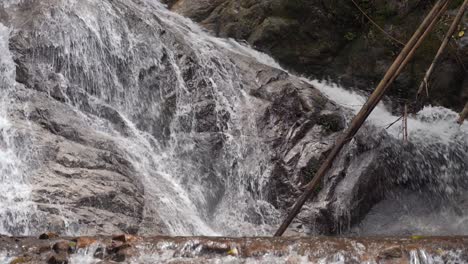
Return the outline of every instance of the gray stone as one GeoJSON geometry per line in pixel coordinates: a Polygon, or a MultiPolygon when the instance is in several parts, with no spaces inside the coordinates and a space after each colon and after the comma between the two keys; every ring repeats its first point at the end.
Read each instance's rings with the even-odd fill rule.
{"type": "MultiPolygon", "coordinates": [[[[370,23],[368,19],[350,2],[340,1],[298,0],[264,0],[258,1],[246,0],[194,1],[178,0],[180,1],[166,1],[171,9],[196,21],[217,35],[246,41],[259,50],[269,53],[283,65],[299,73],[321,79],[331,78],[347,87],[355,87],[368,91],[374,88],[401,49],[401,45],[392,40],[370,23]]],[[[430,103],[437,104],[460,111],[467,99],[468,87],[466,83],[466,68],[468,55],[467,36],[455,40],[457,48],[442,58],[442,62],[437,65],[430,82],[430,103]]],[[[431,7],[428,3],[418,0],[393,1],[356,1],[370,17],[393,37],[404,43],[409,38],[431,7]]],[[[438,31],[426,40],[416,55],[414,60],[396,81],[390,93],[395,98],[413,100],[420,82],[438,47],[449,25],[442,25],[443,29],[438,31]]],[[[463,23],[468,24],[466,18],[463,23]]]]}

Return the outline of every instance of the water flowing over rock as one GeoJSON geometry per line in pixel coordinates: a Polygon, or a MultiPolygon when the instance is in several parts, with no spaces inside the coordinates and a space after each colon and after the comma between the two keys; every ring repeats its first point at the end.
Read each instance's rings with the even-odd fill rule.
{"type": "MultiPolygon", "coordinates": [[[[272,233],[284,214],[311,178],[339,133],[365,98],[360,95],[335,87],[293,76],[285,71],[269,57],[236,42],[212,37],[188,20],[170,12],[161,3],[151,0],[8,0],[0,3],[0,87],[1,91],[0,120],[0,178],[4,183],[0,197],[0,233],[11,235],[35,235],[48,231],[69,235],[87,235],[124,233],[148,235],[264,235],[272,233]]],[[[455,113],[443,108],[428,108],[410,119],[410,143],[404,145],[398,138],[398,125],[387,131],[381,129],[397,118],[381,105],[358,137],[349,145],[343,155],[294,224],[292,234],[307,233],[333,234],[368,230],[380,235],[377,217],[387,213],[378,205],[408,200],[405,192],[430,194],[432,202],[451,202],[447,210],[455,210],[448,233],[468,234],[463,221],[467,215],[466,195],[468,172],[468,124],[457,126],[455,113]]],[[[441,224],[447,224],[447,219],[402,229],[403,222],[397,219],[393,223],[395,232],[439,234],[441,224]]],[[[401,212],[403,216],[413,217],[412,212],[401,212]]],[[[431,215],[441,215],[436,209],[431,215]]]]}
{"type": "Polygon", "coordinates": [[[403,238],[264,238],[250,238],[168,237],[134,237],[129,241],[121,241],[119,237],[99,237],[86,247],[81,247],[79,242],[87,238],[59,238],[51,240],[39,240],[31,238],[14,238],[0,237],[0,262],[5,263],[58,263],[65,261],[72,264],[119,263],[193,263],[298,263],[422,263],[426,264],[461,263],[468,259],[468,239],[456,237],[427,238],[423,237],[403,238]]]}
{"type": "Polygon", "coordinates": [[[265,226],[277,223],[281,206],[288,197],[293,186],[289,181],[297,182],[295,161],[290,162],[290,171],[281,170],[280,153],[293,147],[303,134],[313,129],[312,139],[323,146],[312,153],[317,157],[329,147],[330,137],[343,126],[330,130],[312,117],[321,117],[323,124],[331,114],[341,122],[339,109],[309,84],[280,70],[259,63],[246,47],[209,37],[192,24],[169,12],[159,3],[152,1],[87,1],[7,1],[2,4],[2,24],[12,30],[3,34],[11,57],[6,63],[14,78],[10,87],[5,87],[9,101],[6,105],[7,117],[16,129],[20,150],[31,156],[26,162],[32,168],[26,172],[32,192],[30,201],[37,205],[36,230],[49,230],[74,234],[108,234],[118,232],[164,234],[246,234],[250,232],[262,233],[265,226]]]}
{"type": "MultiPolygon", "coordinates": [[[[263,0],[259,1],[245,0],[161,0],[167,3],[170,9],[193,19],[218,36],[233,38],[239,40],[246,41],[256,48],[270,54],[283,65],[296,72],[317,78],[339,81],[346,86],[353,87],[368,91],[374,88],[406,41],[409,39],[430,8],[431,2],[419,0],[355,0],[363,12],[388,33],[383,33],[350,1],[298,0],[263,0]],[[398,41],[392,40],[389,35],[398,41]]],[[[468,98],[468,82],[466,65],[468,65],[468,35],[462,37],[454,36],[450,49],[446,52],[429,82],[430,88],[430,102],[457,110],[461,110],[468,98]]],[[[396,81],[389,92],[394,98],[412,100],[416,96],[417,88],[432,60],[448,27],[456,12],[451,9],[461,5],[462,1],[453,1],[447,14],[417,52],[413,61],[396,81]]],[[[468,15],[465,15],[460,29],[468,27],[468,15]]]]}

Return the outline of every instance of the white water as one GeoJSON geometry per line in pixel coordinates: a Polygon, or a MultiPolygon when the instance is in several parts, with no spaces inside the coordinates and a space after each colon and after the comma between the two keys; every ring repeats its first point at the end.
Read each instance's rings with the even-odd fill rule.
{"type": "MultiPolygon", "coordinates": [[[[250,188],[262,188],[262,178],[268,176],[267,154],[263,148],[259,147],[254,120],[246,118],[245,114],[255,107],[244,94],[234,65],[218,46],[222,43],[224,47],[233,50],[241,47],[253,54],[258,54],[234,42],[223,41],[209,36],[188,20],[169,12],[157,1],[145,1],[139,5],[127,1],[129,5],[138,10],[141,20],[155,31],[150,42],[159,37],[158,29],[162,26],[152,17],[156,13],[166,26],[191,44],[197,64],[202,66],[197,78],[211,86],[210,96],[215,104],[216,126],[223,130],[224,144],[222,152],[211,163],[197,160],[201,156],[198,141],[203,140],[204,134],[184,130],[182,120],[194,111],[198,91],[191,91],[182,75],[182,70],[176,61],[177,53],[162,42],[155,42],[148,46],[146,36],[131,36],[129,46],[125,48],[120,46],[122,35],[131,33],[109,2],[86,0],[59,3],[56,7],[56,24],[53,18],[39,26],[41,31],[51,33],[45,36],[40,32],[31,37],[54,46],[64,47],[62,53],[57,54],[57,60],[64,58],[82,67],[83,71],[77,74],[69,64],[64,65],[63,75],[81,87],[88,98],[91,106],[103,105],[117,111],[130,130],[129,135],[122,135],[104,120],[92,124],[93,129],[110,137],[125,149],[128,158],[137,170],[145,187],[145,215],[157,213],[167,228],[167,233],[173,235],[211,235],[248,233],[252,235],[266,234],[262,226],[243,222],[247,210],[257,212],[261,217],[260,222],[266,221],[270,223],[278,220],[279,214],[259,196],[253,197],[250,188]],[[138,74],[127,76],[126,85],[121,84],[119,74],[112,71],[107,53],[111,55],[113,60],[119,59],[136,67],[147,68],[151,65],[177,73],[177,80],[169,80],[161,93],[176,94],[177,100],[175,114],[170,126],[170,138],[162,140],[138,129],[138,117],[163,115],[161,107],[156,102],[142,102],[139,93],[146,93],[139,85],[138,74]],[[64,35],[62,25],[70,23],[68,11],[73,9],[84,25],[74,25],[64,35]],[[126,48],[133,50],[132,46],[144,46],[151,50],[153,57],[129,53],[126,48]],[[209,181],[213,177],[223,185],[223,197],[211,197],[219,186],[212,187],[209,181]],[[229,121],[226,125],[220,120],[225,113],[229,114],[229,121]],[[161,60],[166,54],[169,60],[169,65],[161,60]],[[92,35],[92,42],[88,36],[90,31],[92,35]]],[[[65,219],[69,235],[92,233],[92,228],[75,223],[73,219],[65,219]]],[[[83,119],[88,115],[83,109],[87,105],[78,99],[67,97],[67,103],[78,112],[83,112],[83,119]]],[[[54,8],[49,2],[29,1],[37,4],[38,9],[54,8]]],[[[11,7],[22,2],[8,1],[2,5],[11,7]]],[[[41,67],[44,62],[39,58],[33,58],[41,67]]],[[[14,69],[14,63],[9,60],[9,67],[14,69]]],[[[8,50],[7,40],[2,50],[8,50]]],[[[27,215],[28,209],[18,209],[27,215]]],[[[15,162],[20,162],[19,157],[14,157],[15,162]]],[[[20,234],[32,234],[26,230],[20,234]]],[[[20,164],[13,167],[20,168],[20,164]]]]}
{"type": "MultiPolygon", "coordinates": [[[[415,160],[408,160],[400,166],[405,168],[401,178],[411,179],[416,170],[421,174],[426,175],[436,182],[427,188],[431,189],[428,195],[436,195],[436,200],[427,199],[423,193],[427,190],[417,185],[413,187],[417,190],[407,191],[398,191],[376,206],[370,213],[359,227],[352,232],[363,235],[407,235],[416,233],[438,235],[468,235],[468,191],[466,183],[468,182],[468,121],[461,125],[457,123],[458,113],[443,107],[426,106],[419,112],[408,117],[408,137],[410,142],[421,150],[412,154],[415,160]]],[[[301,78],[306,82],[311,84],[319,90],[328,98],[344,108],[349,109],[352,113],[357,114],[368,98],[364,95],[350,89],[345,89],[336,84],[328,82],[301,78]]],[[[401,117],[392,114],[391,110],[383,103],[379,103],[367,120],[378,129],[384,130],[403,144],[403,130],[401,121],[394,123],[401,117]]],[[[261,63],[283,70],[271,57],[231,40],[225,40],[209,37],[210,40],[232,51],[256,58],[261,63]]],[[[438,261],[430,261],[425,263],[438,263],[438,261]]],[[[352,115],[347,117],[351,119],[352,115]]]]}
{"type": "MultiPolygon", "coordinates": [[[[230,255],[217,254],[215,257],[209,254],[203,253],[203,245],[197,245],[197,240],[187,242],[183,245],[176,246],[170,242],[160,242],[149,247],[141,246],[136,249],[140,252],[129,259],[124,263],[141,264],[146,263],[150,264],[155,263],[180,262],[187,263],[230,263],[234,264],[241,263],[247,264],[264,263],[273,264],[292,263],[303,264],[301,263],[334,264],[359,263],[374,264],[381,263],[381,260],[374,259],[371,255],[377,252],[367,253],[365,245],[359,242],[351,243],[348,248],[339,250],[335,248],[332,250],[328,249],[325,242],[322,246],[318,245],[315,248],[306,250],[298,250],[295,244],[289,245],[287,249],[281,253],[275,252],[268,252],[260,253],[254,257],[242,257],[230,255]],[[327,255],[324,257],[316,257],[316,255],[327,255]]],[[[436,252],[430,252],[424,249],[413,249],[406,253],[408,258],[408,263],[415,264],[433,264],[456,263],[466,263],[462,250],[447,251],[439,248],[436,252]]],[[[96,245],[85,249],[81,249],[70,257],[70,264],[92,264],[99,263],[101,259],[94,258],[93,255],[97,248],[96,245]]],[[[397,259],[403,262],[407,259],[397,259]]],[[[0,261],[2,256],[0,252],[0,261]]],[[[4,254],[6,259],[7,254],[4,254]]]]}
{"type": "MultiPolygon", "coordinates": [[[[180,33],[195,51],[194,57],[203,68],[198,78],[212,86],[210,95],[215,103],[217,127],[225,125],[223,135],[226,139],[224,149],[208,168],[206,162],[195,160],[189,157],[198,155],[196,132],[185,132],[181,120],[193,111],[197,95],[183,79],[182,70],[176,62],[177,53],[162,43],[152,43],[153,57],[143,58],[136,54],[129,54],[121,45],[122,34],[130,34],[130,29],[119,24],[119,16],[108,1],[82,0],[96,9],[85,9],[81,2],[71,1],[58,7],[59,12],[75,8],[86,27],[74,26],[68,35],[60,34],[62,27],[52,24],[44,24],[42,30],[51,34],[46,37],[38,35],[37,40],[49,39],[51,45],[64,46],[63,55],[83,67],[84,76],[73,76],[73,70],[65,67],[64,75],[85,87],[84,91],[95,103],[108,106],[116,110],[131,130],[130,136],[124,136],[103,123],[93,125],[96,131],[109,134],[125,148],[129,158],[140,174],[145,188],[145,207],[147,215],[156,210],[166,226],[170,235],[267,235],[280,219],[280,214],[261,196],[260,191],[271,169],[268,163],[268,150],[257,146],[261,141],[257,138],[254,120],[249,119],[248,113],[256,108],[253,99],[243,93],[236,67],[225,55],[226,50],[256,58],[260,62],[276,68],[281,68],[272,58],[234,41],[214,38],[187,19],[167,11],[159,2],[147,0],[140,6],[141,18],[156,31],[161,27],[150,18],[156,13],[168,30],[180,33]],[[161,140],[137,128],[136,117],[145,115],[144,111],[157,114],[162,111],[156,103],[145,105],[146,109],[142,110],[140,98],[134,95],[142,92],[138,86],[138,76],[128,76],[127,87],[118,81],[119,76],[111,70],[106,60],[105,51],[127,62],[132,61],[136,66],[155,65],[160,68],[166,67],[178,73],[171,87],[166,88],[177,95],[176,113],[170,127],[170,139],[161,140]],[[213,198],[209,195],[213,190],[206,180],[215,177],[225,188],[223,196],[213,198]],[[259,225],[244,221],[248,211],[253,211],[260,215],[259,225]],[[164,50],[171,63],[165,64],[159,59],[164,50]],[[224,113],[229,113],[230,119],[226,125],[221,120],[224,113]],[[96,36],[90,43],[87,36],[90,31],[96,36]],[[213,199],[218,199],[213,210],[213,199]],[[100,11],[110,16],[101,16],[100,11]]],[[[439,175],[439,192],[449,195],[460,190],[455,190],[454,179],[468,177],[467,172],[459,174],[459,160],[451,161],[447,150],[459,146],[461,158],[465,157],[468,137],[468,123],[460,127],[455,123],[456,113],[447,109],[436,107],[428,107],[409,119],[409,140],[419,148],[429,149],[436,145],[446,167],[430,172],[425,166],[433,162],[417,163],[421,171],[439,175]]],[[[15,134],[8,118],[7,103],[8,97],[4,96],[0,114],[0,128],[3,147],[0,151],[0,176],[2,181],[0,219],[7,219],[0,224],[0,234],[32,234],[27,228],[32,205],[30,201],[31,186],[27,182],[23,153],[17,149],[12,138],[15,134]],[[11,231],[15,227],[22,227],[19,231],[11,231]]],[[[303,79],[315,86],[328,97],[344,107],[356,112],[365,101],[365,97],[337,86],[303,79]]],[[[14,86],[14,65],[8,52],[8,30],[3,27],[0,31],[0,43],[3,90],[14,86]]],[[[382,128],[398,119],[381,103],[371,116],[369,121],[377,127],[382,128]]],[[[144,46],[146,36],[132,36],[130,46],[144,46]]],[[[399,122],[387,131],[395,138],[401,138],[401,130],[399,122]]],[[[70,99],[68,103],[78,111],[82,111],[81,102],[70,99]]],[[[81,229],[68,231],[72,234],[86,233],[81,229]]],[[[3,5],[16,5],[17,1],[6,1],[3,5]]],[[[68,22],[67,17],[59,17],[67,13],[58,13],[58,17],[68,22]]],[[[427,226],[435,223],[426,223],[422,230],[430,230],[427,226]]],[[[406,212],[405,216],[414,219],[410,212],[406,212]]],[[[407,179],[413,176],[408,169],[407,179]]],[[[425,158],[426,153],[421,153],[421,159],[425,158]]],[[[419,230],[422,224],[413,229],[419,230]]],[[[370,227],[376,223],[371,220],[370,227]]]]}
{"type": "MultiPolygon", "coordinates": [[[[398,165],[404,168],[402,175],[398,175],[401,181],[419,178],[430,181],[430,185],[414,183],[409,190],[398,190],[388,195],[387,199],[376,205],[360,225],[352,230],[353,234],[366,235],[400,235],[421,234],[444,235],[457,235],[468,234],[468,192],[466,183],[468,178],[468,123],[461,125],[457,124],[458,114],[446,108],[427,106],[415,115],[409,115],[408,123],[409,142],[415,146],[417,150],[409,152],[411,156],[398,165]]],[[[358,93],[343,89],[335,85],[316,81],[310,82],[327,96],[339,104],[357,113],[366,99],[358,93]]],[[[380,129],[385,129],[400,117],[391,114],[384,104],[380,103],[367,120],[380,129]]],[[[391,136],[402,141],[402,122],[400,121],[386,130],[391,136]]]]}
{"type": "Polygon", "coordinates": [[[8,116],[8,106],[11,94],[15,87],[15,70],[11,55],[8,51],[8,41],[10,30],[0,23],[0,117],[0,216],[0,234],[7,234],[11,235],[16,234],[25,235],[30,234],[30,227],[31,217],[34,213],[36,207],[31,203],[30,198],[32,187],[28,182],[27,167],[24,161],[27,159],[24,146],[19,145],[15,137],[20,136],[12,125],[8,116]]]}

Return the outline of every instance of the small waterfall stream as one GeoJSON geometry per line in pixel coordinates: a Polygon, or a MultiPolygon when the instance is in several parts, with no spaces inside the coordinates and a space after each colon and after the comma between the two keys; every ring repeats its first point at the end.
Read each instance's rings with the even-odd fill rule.
{"type": "Polygon", "coordinates": [[[35,207],[30,198],[32,187],[29,181],[27,166],[27,154],[24,146],[19,145],[16,139],[19,135],[11,123],[8,116],[8,106],[11,96],[13,96],[15,85],[15,71],[14,64],[8,49],[9,29],[0,24],[0,109],[0,213],[0,234],[14,235],[15,234],[30,234],[31,221],[34,215],[35,207]]]}
{"type": "MultiPolygon", "coordinates": [[[[391,114],[391,111],[381,102],[368,119],[377,129],[376,134],[383,130],[398,141],[383,151],[387,151],[389,159],[380,161],[391,171],[390,176],[403,187],[388,194],[386,199],[375,206],[359,226],[354,228],[353,233],[361,235],[408,235],[416,233],[438,235],[457,235],[468,234],[468,124],[457,125],[458,114],[446,108],[427,106],[414,115],[409,115],[408,122],[409,143],[406,147],[402,140],[402,123],[398,122],[388,129],[384,129],[400,117],[391,114]]],[[[314,86],[341,105],[357,113],[365,102],[366,98],[359,94],[328,83],[313,81],[314,86]]]]}
{"type": "MultiPolygon", "coordinates": [[[[258,100],[246,92],[238,68],[227,53],[256,58],[258,62],[280,69],[273,59],[236,42],[212,37],[187,19],[170,12],[155,0],[134,1],[126,0],[105,1],[91,0],[69,1],[6,1],[0,4],[6,9],[25,3],[45,14],[41,24],[23,17],[22,24],[37,27],[36,31],[8,28],[0,24],[0,149],[0,234],[17,235],[35,235],[39,230],[31,230],[39,220],[30,194],[35,187],[30,180],[30,161],[37,153],[29,150],[22,137],[31,136],[25,126],[13,126],[9,116],[10,106],[17,107],[18,103],[11,100],[17,85],[9,42],[10,34],[24,34],[28,46],[37,43],[45,44],[33,53],[24,55],[39,76],[59,71],[57,90],[41,90],[40,84],[34,88],[53,97],[58,93],[63,103],[84,120],[95,132],[116,146],[130,162],[144,187],[144,214],[150,223],[156,213],[162,221],[167,235],[246,235],[253,236],[270,234],[281,219],[281,213],[265,199],[263,191],[271,174],[270,149],[261,143],[252,113],[256,111],[258,100]],[[122,21],[122,14],[128,15],[129,21],[122,21]],[[190,49],[178,43],[190,44],[190,49]]],[[[468,124],[457,126],[455,112],[439,107],[428,107],[409,119],[409,137],[413,149],[406,149],[398,139],[392,151],[404,151],[402,160],[387,161],[390,171],[395,164],[399,167],[397,182],[412,182],[409,190],[398,193],[377,205],[354,232],[360,234],[383,234],[380,223],[385,222],[392,234],[417,232],[432,234],[468,234],[468,204],[467,200],[468,162],[468,124]],[[425,191],[452,202],[454,207],[446,208],[442,205],[428,213],[413,208],[427,206],[425,191]],[[411,203],[404,211],[395,213],[400,203],[411,203]]],[[[348,111],[355,113],[366,99],[362,96],[336,86],[303,79],[348,111]]],[[[382,103],[370,117],[370,122],[379,130],[397,119],[382,103]]],[[[93,230],[67,217],[64,211],[67,233],[72,235],[93,234],[93,230]]],[[[400,128],[396,125],[386,132],[395,139],[399,138],[400,128]]]]}

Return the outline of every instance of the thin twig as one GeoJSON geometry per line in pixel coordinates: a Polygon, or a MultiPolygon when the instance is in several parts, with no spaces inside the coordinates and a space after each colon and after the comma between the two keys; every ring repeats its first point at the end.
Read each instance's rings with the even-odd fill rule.
{"type": "Polygon", "coordinates": [[[385,129],[387,130],[403,118],[403,116],[400,116],[398,119],[388,125],[385,129]]]}
{"type": "Polygon", "coordinates": [[[453,42],[454,41],[450,41],[449,43],[450,47],[451,45],[452,51],[457,61],[461,66],[463,68],[464,72],[468,72],[468,70],[463,61],[460,57],[458,49],[453,42]]]}
{"type": "Polygon", "coordinates": [[[351,0],[353,3],[366,18],[375,26],[383,33],[391,39],[399,44],[403,46],[405,46],[405,44],[401,41],[397,39],[391,35],[380,26],[369,16],[366,13],[354,0],[351,0]]]}
{"type": "Polygon", "coordinates": [[[406,103],[404,108],[403,127],[403,140],[406,144],[408,141],[408,107],[406,103]]]}
{"type": "MultiPolygon", "coordinates": [[[[435,68],[435,66],[439,61],[447,46],[458,25],[463,17],[464,14],[468,5],[468,0],[465,0],[461,6],[459,11],[458,12],[446,34],[442,43],[433,60],[422,81],[418,90],[417,94],[417,98],[419,98],[422,94],[422,92],[427,85],[429,81],[429,79],[435,68]]],[[[428,94],[428,91],[426,91],[426,94],[428,94]]]]}
{"type": "Polygon", "coordinates": [[[458,122],[461,126],[464,122],[464,120],[468,118],[468,102],[467,102],[464,108],[460,114],[460,118],[459,118],[458,122]]]}

